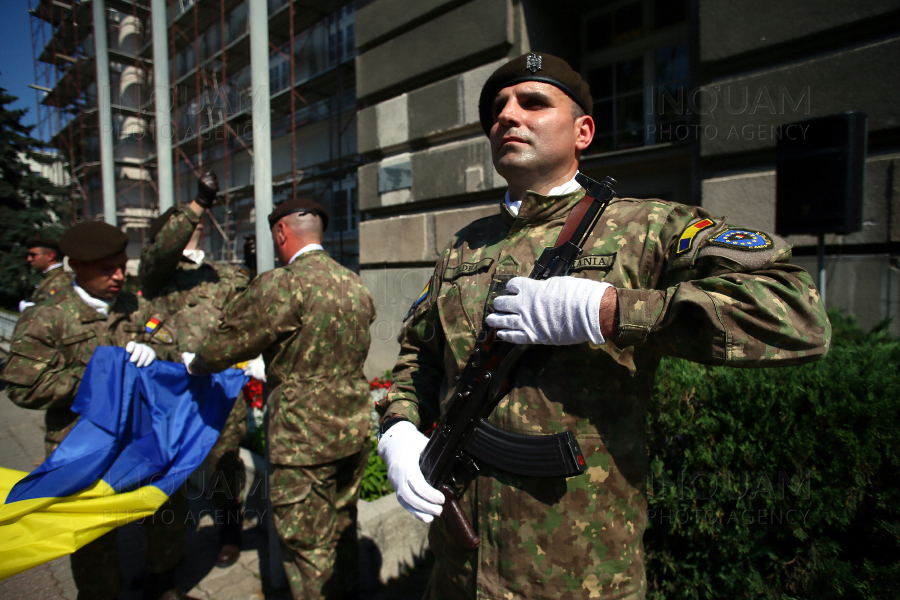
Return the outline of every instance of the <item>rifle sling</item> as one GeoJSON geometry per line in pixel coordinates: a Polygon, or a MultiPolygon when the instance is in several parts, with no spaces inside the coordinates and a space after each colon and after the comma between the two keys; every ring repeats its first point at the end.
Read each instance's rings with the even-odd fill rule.
{"type": "Polygon", "coordinates": [[[584,216],[595,199],[586,192],[584,198],[574,207],[566,221],[553,247],[558,247],[568,242],[584,216]]]}

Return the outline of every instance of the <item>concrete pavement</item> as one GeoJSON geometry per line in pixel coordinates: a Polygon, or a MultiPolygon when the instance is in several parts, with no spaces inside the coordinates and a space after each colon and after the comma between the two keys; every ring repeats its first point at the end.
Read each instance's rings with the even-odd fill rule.
{"type": "MultiPolygon", "coordinates": [[[[217,569],[214,565],[218,548],[218,529],[208,512],[211,506],[192,500],[192,514],[202,515],[188,531],[187,556],[178,573],[177,583],[192,596],[206,600],[285,599],[292,597],[288,590],[272,589],[268,556],[268,537],[264,527],[245,521],[243,547],[240,561],[228,569],[217,569]]],[[[32,471],[44,459],[43,436],[43,412],[23,409],[10,402],[4,392],[0,392],[0,466],[25,471],[32,471]]],[[[67,557],[63,557],[0,582],[0,598],[7,600],[27,599],[32,600],[75,599],[77,595],[67,557]]],[[[132,523],[119,529],[120,569],[125,583],[118,600],[141,600],[143,571],[144,536],[140,525],[132,523]]],[[[381,583],[377,574],[378,563],[375,574],[363,574],[364,589],[361,596],[362,600],[415,600],[422,597],[429,573],[428,566],[413,569],[406,575],[381,583]]],[[[371,556],[373,544],[364,544],[364,562],[372,563],[371,556]]],[[[375,508],[365,510],[361,509],[361,524],[365,515],[386,512],[375,508]]],[[[421,542],[406,544],[419,549],[414,552],[421,552],[421,542]]],[[[415,557],[400,561],[410,565],[415,557]]]]}

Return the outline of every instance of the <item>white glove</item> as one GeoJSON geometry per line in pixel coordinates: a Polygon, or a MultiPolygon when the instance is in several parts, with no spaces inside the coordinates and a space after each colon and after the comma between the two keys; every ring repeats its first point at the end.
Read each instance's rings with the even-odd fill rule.
{"type": "Polygon", "coordinates": [[[183,352],[181,356],[184,365],[187,371],[191,375],[197,375],[199,374],[190,370],[190,365],[193,360],[195,356],[195,353],[187,352],[183,352]]]}
{"type": "Polygon", "coordinates": [[[266,380],[265,367],[265,363],[263,358],[261,356],[249,361],[242,371],[247,376],[260,381],[265,382],[266,380]]]}
{"type": "Polygon", "coordinates": [[[23,300],[21,300],[18,306],[20,314],[21,313],[25,311],[28,307],[29,308],[36,305],[34,304],[36,303],[23,300]]]}
{"type": "Polygon", "coordinates": [[[130,355],[130,362],[135,364],[135,366],[139,368],[148,366],[154,362],[156,358],[156,353],[150,346],[130,341],[125,348],[130,355]]]}
{"type": "Polygon", "coordinates": [[[600,329],[599,314],[602,296],[612,284],[571,277],[560,276],[542,280],[534,280],[522,277],[515,277],[508,282],[506,288],[515,295],[497,297],[494,302],[495,312],[487,317],[487,325],[498,330],[497,337],[502,340],[518,344],[568,345],[589,342],[599,345],[606,343],[600,329]]]}
{"type": "Polygon", "coordinates": [[[428,441],[427,437],[420,433],[411,422],[401,421],[390,428],[381,438],[378,445],[378,455],[386,461],[389,481],[396,492],[399,503],[418,519],[429,524],[435,516],[440,516],[445,499],[443,494],[429,485],[426,481],[419,466],[419,458],[428,441]]]}

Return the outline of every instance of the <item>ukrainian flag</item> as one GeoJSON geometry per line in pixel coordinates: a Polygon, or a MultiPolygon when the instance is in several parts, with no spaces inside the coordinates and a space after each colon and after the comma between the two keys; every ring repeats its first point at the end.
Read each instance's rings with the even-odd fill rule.
{"type": "Polygon", "coordinates": [[[124,348],[98,347],[89,362],[72,408],[81,417],[62,444],[32,474],[0,468],[0,571],[0,580],[70,553],[119,526],[153,514],[202,462],[216,441],[247,376],[234,368],[209,377],[190,377],[182,364],[159,361],[139,370],[130,362],[124,348]]]}

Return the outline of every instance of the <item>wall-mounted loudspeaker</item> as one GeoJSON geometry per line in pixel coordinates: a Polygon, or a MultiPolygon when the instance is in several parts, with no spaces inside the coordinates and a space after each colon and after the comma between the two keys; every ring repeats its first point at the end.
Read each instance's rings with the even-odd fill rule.
{"type": "Polygon", "coordinates": [[[799,234],[850,233],[861,230],[865,165],[867,150],[867,120],[863,113],[852,111],[835,115],[807,120],[781,129],[792,134],[782,136],[777,145],[776,206],[776,232],[780,234],[799,234]]]}

